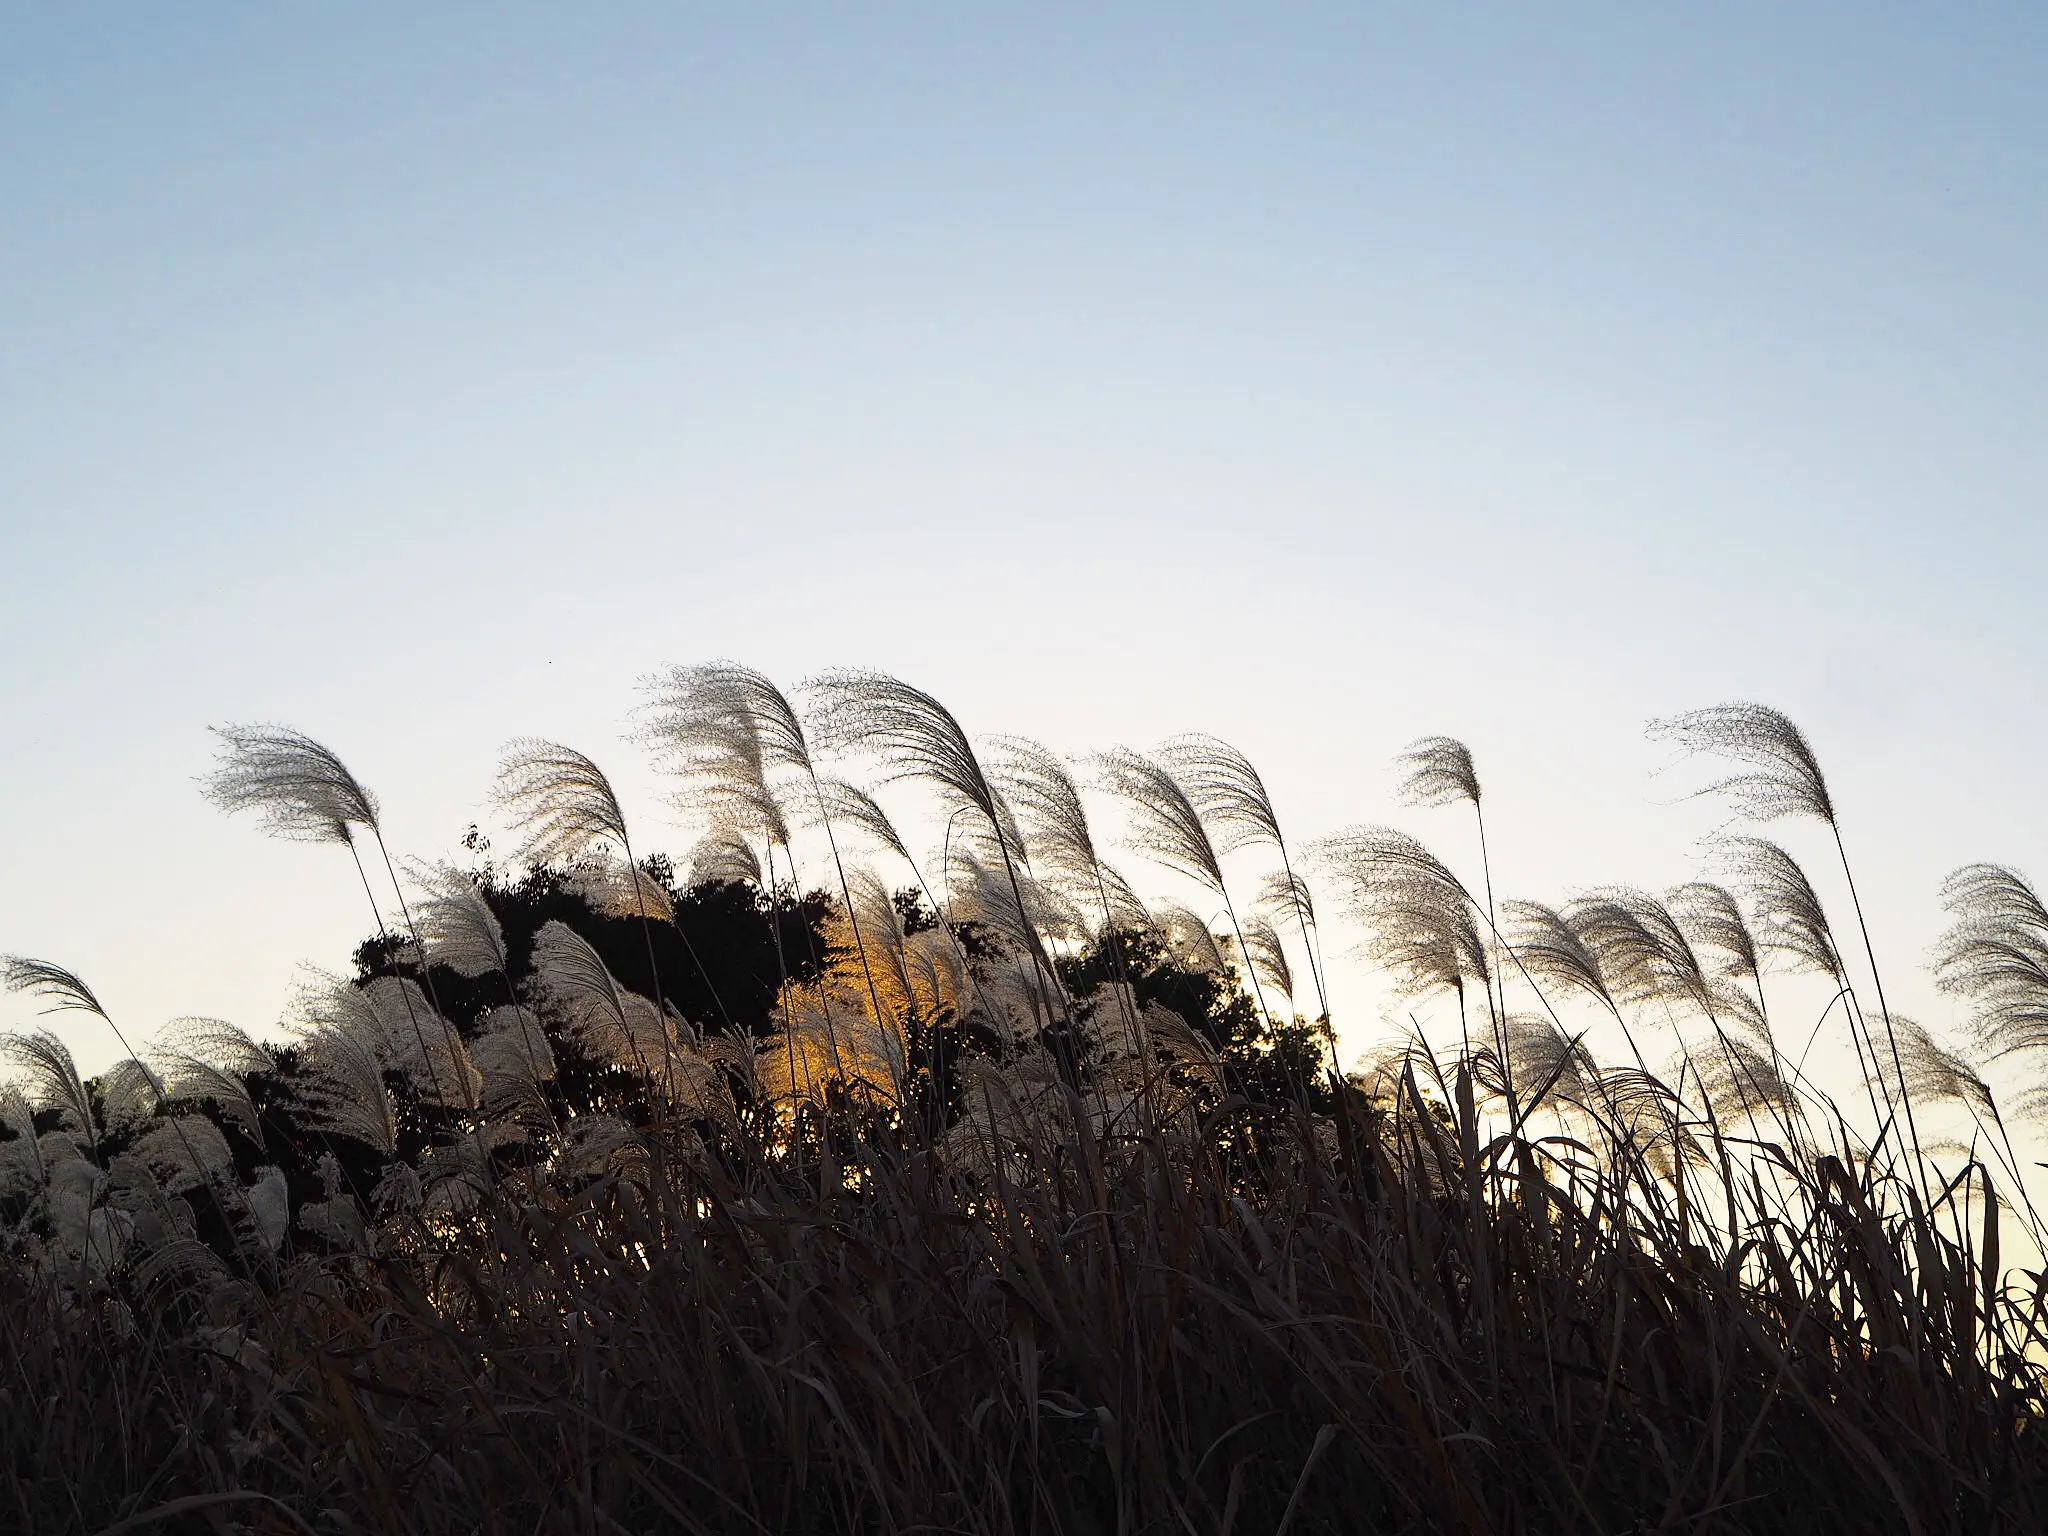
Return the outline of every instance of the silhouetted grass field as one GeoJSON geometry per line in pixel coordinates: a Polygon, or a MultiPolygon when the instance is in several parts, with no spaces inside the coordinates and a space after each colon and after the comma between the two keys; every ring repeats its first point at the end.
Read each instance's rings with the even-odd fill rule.
{"type": "Polygon", "coordinates": [[[514,742],[497,793],[524,842],[500,862],[477,836],[466,867],[409,863],[384,847],[375,799],[323,745],[282,727],[225,727],[207,794],[362,885],[370,934],[346,974],[310,976],[284,1042],[193,1018],[135,1037],[60,965],[14,956],[4,979],[53,1010],[46,1029],[10,1036],[0,1159],[0,1526],[26,1531],[1171,1533],[2036,1531],[2048,1528],[2041,1225],[2025,1195],[2037,1101],[2028,1075],[2048,1038],[2048,913],[2019,874],[1983,864],[1952,876],[1934,979],[1970,1005],[1974,1037],[1942,1043],[1889,1008],[1827,780],[1801,732],[1760,705],[1704,709],[1653,729],[1726,770],[1707,789],[1739,814],[1707,878],[1665,894],[1602,887],[1554,906],[1494,896],[1477,771],[1455,740],[1424,739],[1401,760],[1404,798],[1459,818],[1480,856],[1462,875],[1403,832],[1365,825],[1296,846],[1250,760],[1207,736],[1072,762],[1018,737],[973,741],[936,699],[877,673],[828,673],[790,699],[757,673],[723,662],[655,679],[639,728],[699,840],[680,863],[646,851],[599,766],[557,743],[514,742]],[[1431,1025],[1339,1069],[1326,998],[1325,906],[1332,951],[1356,949],[1431,1025]],[[129,1058],[88,1082],[66,1043],[73,1026],[114,1030],[129,1058]],[[1764,832],[1791,817],[1831,856],[1812,876],[1764,832]],[[1195,907],[1137,895],[1170,878],[1195,907]]]}

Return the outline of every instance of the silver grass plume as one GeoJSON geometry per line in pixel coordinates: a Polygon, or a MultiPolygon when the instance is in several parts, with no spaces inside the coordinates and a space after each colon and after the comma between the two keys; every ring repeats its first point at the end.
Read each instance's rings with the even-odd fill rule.
{"type": "Polygon", "coordinates": [[[0,985],[11,991],[29,994],[46,1003],[43,1013],[84,1012],[107,1025],[124,1051],[140,1062],[141,1056],[84,981],[74,973],[54,963],[24,956],[0,956],[0,985]]]}
{"type": "Polygon", "coordinates": [[[630,854],[630,844],[623,812],[609,777],[586,755],[561,744],[534,738],[522,738],[509,743],[502,756],[494,796],[525,836],[521,857],[536,863],[576,863],[597,843],[610,841],[630,854]]]}
{"type": "Polygon", "coordinates": [[[1220,941],[1205,919],[1182,904],[1170,901],[1155,903],[1152,925],[1177,965],[1199,972],[1219,975],[1229,970],[1228,961],[1220,941]]]}
{"type": "MultiPolygon", "coordinates": [[[[1022,850],[1010,812],[992,784],[963,728],[953,714],[933,696],[899,679],[872,670],[849,669],[826,673],[808,685],[816,701],[812,718],[819,739],[840,748],[856,748],[875,757],[889,781],[915,777],[934,784],[957,812],[964,808],[978,812],[1011,888],[1011,905],[1018,918],[1027,920],[1028,902],[1016,867],[1022,850]]],[[[1057,978],[1035,934],[1021,950],[1058,990],[1057,978]]],[[[950,885],[950,871],[940,879],[950,885]]]]}
{"type": "Polygon", "coordinates": [[[1011,871],[999,870],[970,853],[952,859],[948,873],[949,914],[956,920],[981,924],[1010,950],[1050,976],[1053,968],[1044,948],[1043,933],[1063,929],[1072,922],[1072,914],[1035,881],[1011,871]]]}
{"type": "Polygon", "coordinates": [[[415,925],[427,964],[442,965],[469,979],[507,970],[508,956],[501,926],[473,875],[449,864],[415,865],[410,872],[425,894],[416,906],[415,925]]]}
{"type": "Polygon", "coordinates": [[[496,1007],[485,1014],[475,1037],[469,1042],[471,1058],[482,1077],[481,1107],[490,1112],[529,1111],[541,1119],[552,1118],[540,1085],[556,1077],[556,1061],[540,1020],[531,1008],[519,1004],[496,1007]]]}
{"type": "Polygon", "coordinates": [[[210,1099],[261,1145],[263,1140],[259,1111],[246,1085],[247,1074],[275,1070],[275,1061],[271,1054],[233,1024],[218,1019],[190,1017],[174,1020],[159,1031],[151,1049],[151,1061],[162,1078],[164,1098],[171,1102],[193,1102],[210,1099]]]}
{"type": "Polygon", "coordinates": [[[98,1081],[105,1123],[109,1133],[131,1129],[153,1118],[157,1113],[164,1095],[164,1082],[144,1061],[128,1058],[117,1062],[99,1076],[98,1081]]]}
{"type": "Polygon", "coordinates": [[[899,831],[882,806],[865,789],[840,779],[821,779],[818,786],[819,811],[810,819],[821,824],[826,820],[853,826],[876,843],[914,866],[915,862],[899,831]]]}
{"type": "Polygon", "coordinates": [[[1566,1034],[1549,1016],[1517,1013],[1506,1018],[1503,1029],[1508,1071],[1501,1070],[1496,1047],[1481,1050],[1475,1062],[1475,1075],[1482,1084],[1497,1093],[1508,1094],[1512,1083],[1528,1096],[1520,1107],[1525,1113],[1548,1098],[1572,1107],[1585,1108],[1599,1085],[1599,1065],[1577,1037],[1566,1034]]]}
{"type": "Polygon", "coordinates": [[[1040,743],[1018,735],[993,738],[998,751],[993,771],[1005,803],[1014,808],[1021,830],[1016,836],[1030,856],[1034,873],[1077,905],[1093,907],[1100,915],[1101,931],[1148,926],[1149,916],[1127,881],[1101,854],[1080,788],[1065,761],[1040,743]]]}
{"type": "Polygon", "coordinates": [[[1844,967],[1821,900],[1802,868],[1783,848],[1763,838],[1737,837],[1726,840],[1726,855],[1740,884],[1745,887],[1755,919],[1754,930],[1760,951],[1785,955],[1796,968],[1818,972],[1841,986],[1845,981],[1844,967]]]}
{"type": "Polygon", "coordinates": [[[465,1046],[454,1026],[427,1001],[416,981],[388,975],[359,983],[319,973],[302,991],[298,1003],[302,1026],[316,1032],[339,1031],[360,1042],[383,1065],[405,1073],[425,1101],[451,1108],[474,1109],[479,1084],[465,1046]]]}
{"type": "Polygon", "coordinates": [[[1493,976],[1490,958],[1469,893],[1450,871],[1414,838],[1388,827],[1366,827],[1339,833],[1316,844],[1315,853],[1343,884],[1348,904],[1368,933],[1367,953],[1396,976],[1405,989],[1418,993],[1445,990],[1463,993],[1469,982],[1485,989],[1493,976]]]}
{"type": "Polygon", "coordinates": [[[1697,881],[1678,887],[1667,894],[1667,904],[1681,930],[1697,950],[1711,950],[1723,958],[1718,972],[1725,977],[1755,979],[1761,974],[1761,958],[1758,943],[1736,897],[1725,887],[1711,882],[1697,881]]]}
{"type": "Polygon", "coordinates": [[[1262,882],[1255,906],[1276,920],[1285,919],[1305,928],[1314,928],[1316,921],[1312,892],[1305,880],[1288,870],[1277,870],[1270,873],[1262,882]]]}
{"type": "Polygon", "coordinates": [[[994,738],[998,751],[994,772],[1005,797],[1014,806],[1026,829],[1025,842],[1036,868],[1044,876],[1097,896],[1101,892],[1103,863],[1081,793],[1065,762],[1048,748],[1026,737],[1006,736],[994,738]]]}
{"type": "Polygon", "coordinates": [[[670,923],[675,919],[674,897],[664,884],[638,866],[616,857],[592,856],[569,868],[564,888],[585,901],[596,913],[610,918],[639,917],[670,923]]]}
{"type": "Polygon", "coordinates": [[[1907,1090],[1923,1102],[1955,1101],[1996,1116],[1993,1092],[1978,1070],[1961,1054],[1938,1041],[1922,1026],[1904,1017],[1894,1016],[1893,1025],[1898,1034],[1907,1090]]]}
{"type": "Polygon", "coordinates": [[[1439,735],[1422,738],[1411,744],[1396,760],[1404,772],[1399,794],[1404,803],[1425,807],[1436,807],[1466,801],[1477,807],[1481,802],[1481,789],[1470,749],[1454,738],[1439,735]]]}
{"type": "Polygon", "coordinates": [[[1976,1009],[1974,1028],[1983,1045],[1996,1056],[2048,1053],[2048,910],[2033,887],[2018,871],[1997,864],[1977,863],[1956,870],[1942,885],[1942,902],[1953,921],[1936,946],[1933,962],[1937,984],[1946,992],[1966,998],[1976,1009]]]}
{"type": "Polygon", "coordinates": [[[352,843],[355,827],[376,833],[379,823],[376,799],[331,750],[298,731],[272,724],[230,725],[212,727],[222,744],[220,759],[212,773],[201,781],[205,797],[227,814],[255,811],[274,835],[301,841],[352,843]]]}
{"type": "Polygon", "coordinates": [[[18,955],[0,956],[0,982],[7,990],[30,995],[46,1003],[45,1013],[72,1011],[84,1012],[111,1024],[111,1019],[87,984],[74,973],[51,962],[18,955]]]}
{"type": "Polygon", "coordinates": [[[909,967],[907,935],[902,916],[886,884],[870,869],[855,867],[847,873],[853,915],[860,923],[872,966],[865,974],[874,976],[883,1008],[894,1018],[905,1018],[916,1006],[909,967]]]}
{"type": "Polygon", "coordinates": [[[0,1058],[23,1074],[30,1100],[54,1109],[92,1143],[97,1145],[97,1126],[89,1094],[68,1047],[52,1032],[46,1029],[0,1036],[0,1058]]]}
{"type": "Polygon", "coordinates": [[[1654,895],[1624,887],[1613,887],[1571,903],[1566,913],[1572,928],[1586,948],[1597,958],[1599,970],[1611,989],[1623,1002],[1680,1001],[1711,1017],[1718,1002],[1706,968],[1672,911],[1654,895]]]}
{"type": "MultiPolygon", "coordinates": [[[[1256,767],[1243,752],[1214,735],[1191,733],[1171,739],[1161,754],[1209,827],[1223,829],[1217,848],[1222,854],[1259,843],[1269,843],[1282,859],[1281,881],[1293,898],[1290,914],[1298,926],[1322,1018],[1328,1020],[1329,1004],[1316,951],[1312,904],[1305,899],[1305,886],[1296,877],[1271,794],[1256,767]]],[[[1291,999],[1293,987],[1282,988],[1291,999]]]]}
{"type": "Polygon", "coordinates": [[[1133,845],[1163,865],[1222,895],[1225,885],[1217,849],[1186,789],[1165,766],[1131,749],[1121,747],[1096,756],[1104,787],[1125,800],[1135,813],[1133,845]]]}
{"type": "Polygon", "coordinates": [[[875,755],[889,780],[919,778],[934,784],[952,802],[979,810],[992,836],[1004,838],[1006,817],[993,785],[960,723],[938,699],[894,677],[868,670],[846,669],[823,674],[810,685],[817,701],[812,719],[819,738],[838,748],[857,748],[875,755]]]}
{"type": "Polygon", "coordinates": [[[1798,1109],[1797,1095],[1777,1060],[1752,1042],[1738,1035],[1729,1035],[1722,1054],[1690,1062],[1706,1102],[1720,1115],[1739,1113],[1754,1115],[1761,1106],[1769,1105],[1788,1128],[1792,1122],[1790,1116],[1798,1109]]]}
{"type": "Polygon", "coordinates": [[[1218,851],[1225,854],[1261,842],[1283,847],[1284,840],[1270,794],[1255,766],[1241,751],[1222,739],[1203,733],[1186,733],[1170,739],[1161,747],[1160,758],[1208,825],[1221,831],[1221,837],[1212,836],[1218,851]]]}
{"type": "MultiPolygon", "coordinates": [[[[1904,1060],[1886,999],[1869,926],[1863,912],[1831,794],[1811,744],[1790,718],[1766,706],[1742,701],[1689,712],[1649,726],[1651,738],[1673,740],[1688,754],[1706,753],[1730,759],[1752,770],[1722,778],[1696,793],[1729,795],[1742,813],[1764,822],[1788,815],[1809,815],[1825,823],[1833,836],[1860,933],[1895,1074],[1903,1082],[1904,1060]]],[[[1890,1105],[1890,1110],[1901,1110],[1917,1166],[1921,1145],[1911,1097],[1890,1105]]],[[[1855,1009],[1851,1018],[1864,1037],[1859,1047],[1877,1055],[1878,1043],[1855,1009]]]]}
{"type": "Polygon", "coordinates": [[[921,1018],[934,1021],[965,1018],[973,1006],[976,986],[963,953],[951,935],[928,930],[910,936],[905,947],[906,968],[916,1009],[921,1018]]]}
{"type": "Polygon", "coordinates": [[[273,1254],[280,1252],[288,1233],[290,1217],[289,1193],[285,1176],[279,1167],[265,1166],[255,1170],[254,1180],[244,1192],[251,1225],[263,1246],[273,1254]]]}
{"type": "Polygon", "coordinates": [[[904,1037],[893,1021],[878,1021],[853,1002],[828,988],[808,987],[792,993],[784,1010],[783,1031],[759,1041],[755,1064],[757,1079],[771,1102],[791,1107],[801,1102],[822,1103],[833,1088],[875,1098],[892,1105],[901,1103],[907,1059],[904,1037]]]}
{"type": "MultiPolygon", "coordinates": [[[[833,822],[852,826],[903,861],[934,910],[939,926],[923,944],[915,946],[920,952],[929,950],[936,941],[952,951],[944,963],[928,957],[913,960],[933,989],[944,985],[944,977],[957,973],[962,981],[949,989],[956,1013],[963,1012],[971,985],[966,981],[967,961],[953,928],[953,914],[932,888],[890,815],[866,789],[839,779],[819,779],[815,781],[820,822],[829,829],[833,822]]],[[[885,922],[901,926],[892,903],[885,922]]],[[[842,886],[847,901],[854,902],[851,883],[842,886]]],[[[929,1008],[920,1004],[919,1012],[927,1017],[935,1016],[929,1008]]],[[[862,911],[856,902],[852,912],[857,921],[862,911]]],[[[837,866],[844,876],[843,860],[837,866]]],[[[870,996],[876,1002],[879,991],[870,996]]]]}
{"type": "Polygon", "coordinates": [[[787,768],[809,777],[814,764],[801,721],[787,698],[764,674],[729,660],[704,664],[677,668],[644,684],[650,695],[649,720],[643,734],[670,771],[695,782],[715,813],[735,827],[787,847],[789,823],[772,781],[775,770],[787,768]]]}
{"type": "Polygon", "coordinates": [[[765,883],[762,866],[750,843],[738,829],[715,825],[713,830],[694,844],[689,856],[688,881],[691,886],[708,883],[735,883],[763,887],[765,883]]]}
{"type": "Polygon", "coordinates": [[[181,1116],[158,1123],[137,1139],[132,1152],[162,1177],[165,1191],[177,1193],[211,1183],[233,1171],[233,1157],[219,1128],[204,1116],[181,1116]]]}
{"type": "Polygon", "coordinates": [[[371,1042],[344,1025],[330,1024],[316,1028],[301,1040],[299,1059],[303,1074],[300,1092],[314,1128],[355,1139],[389,1156],[395,1150],[398,1132],[397,1113],[384,1078],[382,1061],[371,1042]]]}
{"type": "Polygon", "coordinates": [[[1292,1002],[1294,994],[1294,979],[1280,935],[1270,921],[1255,916],[1245,929],[1243,937],[1243,950],[1249,967],[1269,986],[1292,1002]]]}
{"type": "MultiPolygon", "coordinates": [[[[529,861],[575,865],[603,851],[603,845],[615,843],[632,873],[638,916],[656,920],[661,914],[646,903],[647,889],[641,885],[623,810],[608,776],[588,757],[561,744],[529,738],[510,743],[501,761],[495,796],[527,833],[522,855],[529,861]]],[[[658,1010],[666,1008],[651,930],[643,923],[641,932],[658,1010]]],[[[708,990],[710,979],[686,933],[675,928],[708,990]]],[[[725,1007],[712,988],[713,1000],[722,1015],[725,1007]]]]}
{"type": "Polygon", "coordinates": [[[678,1017],[644,996],[622,987],[590,944],[561,921],[550,921],[539,930],[533,949],[533,983],[539,1001],[558,1014],[570,1031],[602,1060],[636,1069],[656,1084],[663,1083],[665,1068],[676,1054],[678,1017]]]}
{"type": "Polygon", "coordinates": [[[1647,730],[1652,739],[1673,741],[1686,755],[1716,755],[1746,765],[1751,771],[1718,779],[1695,793],[1699,795],[1728,795],[1745,815],[1764,822],[1790,815],[1811,815],[1833,826],[1837,813],[1816,755],[1802,731],[1783,713],[1762,704],[1739,702],[1695,710],[1652,723],[1647,730]]]}
{"type": "Polygon", "coordinates": [[[1525,900],[1508,900],[1502,906],[1506,943],[1530,977],[1577,991],[1619,1018],[1620,1009],[1607,981],[1599,955],[1583,934],[1564,914],[1542,903],[1525,900]]]}

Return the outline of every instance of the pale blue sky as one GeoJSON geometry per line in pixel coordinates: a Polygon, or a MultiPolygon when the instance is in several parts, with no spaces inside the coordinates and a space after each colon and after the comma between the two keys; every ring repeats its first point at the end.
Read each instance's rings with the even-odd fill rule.
{"type": "MultiPolygon", "coordinates": [[[[1812,730],[1864,849],[1880,940],[1912,962],[1935,931],[1934,883],[1954,863],[1996,856],[2048,875],[2041,575],[2048,542],[2048,12],[2036,6],[1055,7],[913,7],[31,7],[0,11],[0,832],[0,944],[79,968],[140,1031],[178,1012],[274,1022],[302,958],[338,966],[363,926],[344,864],[219,820],[195,795],[210,720],[283,719],[330,741],[383,796],[400,847],[441,855],[479,815],[496,746],[513,733],[557,734],[616,764],[635,677],[662,664],[733,654],[790,679],[839,663],[881,664],[935,690],[976,729],[1028,731],[1073,748],[1207,727],[1264,761],[1302,835],[1389,815],[1387,756],[1425,731],[1469,738],[1494,796],[1502,886],[1523,895],[1683,875],[1702,814],[1668,806],[1642,719],[1735,696],[1775,701],[1812,730]]],[[[1461,858],[1460,828],[1408,815],[1461,858]]],[[[655,829],[651,780],[621,769],[655,829]]]]}

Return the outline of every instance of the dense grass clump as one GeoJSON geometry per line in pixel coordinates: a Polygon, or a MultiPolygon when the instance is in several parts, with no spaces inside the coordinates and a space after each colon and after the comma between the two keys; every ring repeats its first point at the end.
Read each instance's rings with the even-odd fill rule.
{"type": "MultiPolygon", "coordinates": [[[[724,663],[660,679],[647,732],[701,823],[688,870],[636,855],[612,781],[579,752],[527,741],[508,754],[502,802],[527,839],[514,868],[408,869],[383,856],[376,800],[325,747],[275,727],[233,729],[212,793],[286,834],[340,847],[396,898],[348,975],[309,985],[291,1041],[266,1046],[218,1021],[183,1021],[90,1083],[51,1030],[8,1038],[20,1079],[1,1101],[0,1527],[42,1531],[599,1532],[2031,1531],[2048,1527],[2041,1233],[2020,1178],[2030,1102],[1885,1006],[1868,944],[1857,976],[1806,873],[1774,842],[1732,840],[1733,884],[1590,892],[1558,906],[1494,898],[1403,833],[1365,826],[1295,850],[1250,760],[1206,736],[1074,765],[1014,737],[979,746],[937,700],[889,677],[831,674],[801,711],[759,674],[724,663]],[[1456,1039],[1413,1036],[1340,1067],[1316,902],[1325,881],[1363,924],[1366,955],[1456,1039]],[[1839,1104],[1775,1025],[1805,984],[1838,1031],[1860,1100],[1839,1104]],[[1103,805],[1214,917],[1138,894],[1097,842],[1103,805]],[[878,799],[909,780],[937,796],[928,856],[878,799]]],[[[2048,918],[2017,874],[1977,865],[1952,880],[1939,978],[1978,1006],[1984,1054],[2027,1061],[2048,986],[2048,918]]],[[[1670,733],[1742,770],[1715,785],[1757,814],[1814,820],[1852,876],[1818,760],[1782,716],[1740,705],[1679,718],[1670,733]]],[[[1417,803],[1482,806],[1470,753],[1432,737],[1404,759],[1417,803]]],[[[70,971],[17,958],[8,983],[73,1014],[114,1023],[70,971]]]]}

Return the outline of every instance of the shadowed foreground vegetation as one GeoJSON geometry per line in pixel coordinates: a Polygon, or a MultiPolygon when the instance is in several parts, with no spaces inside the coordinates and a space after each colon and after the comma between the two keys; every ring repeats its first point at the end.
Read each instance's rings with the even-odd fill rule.
{"type": "MultiPolygon", "coordinates": [[[[500,782],[518,869],[400,868],[384,855],[374,799],[324,747],[278,728],[228,729],[210,794],[281,833],[339,847],[391,902],[349,976],[310,979],[289,1042],[266,1047],[220,1021],[182,1020],[135,1047],[72,972],[15,957],[5,979],[82,1029],[115,1030],[128,1059],[87,1083],[58,1031],[12,1035],[0,1150],[0,1527],[37,1531],[618,1532],[2030,1531],[2048,1528],[2040,1230],[2019,1180],[2033,1102],[1884,1006],[1874,951],[1856,974],[1806,873],[1774,842],[1730,840],[1734,883],[1499,903],[1400,832],[1362,827],[1295,850],[1251,763],[1208,737],[1070,766],[1028,741],[973,742],[928,695],[871,673],[827,676],[799,711],[758,675],[721,663],[659,679],[645,731],[702,833],[686,872],[635,851],[619,800],[595,763],[553,743],[515,743],[500,782]],[[1440,1050],[1411,1037],[1335,1072],[1316,897],[1328,888],[1363,926],[1366,955],[1457,1038],[1440,1050]],[[1141,901],[1096,843],[1101,812],[1216,914],[1141,901]],[[929,857],[844,769],[937,799],[929,857]],[[1778,1029],[1834,1031],[1859,1100],[1838,1104],[1778,1029]]],[[[1937,978],[1976,1007],[1979,1057],[2027,1065],[2048,1033],[2048,914],[2011,870],[1974,865],[1953,879],[1937,978]]],[[[1834,805],[1804,737],[1772,711],[1736,705],[1671,721],[1670,735],[1741,770],[1713,786],[1757,820],[1801,816],[1827,834],[1853,901],[1834,805]]],[[[1410,800],[1481,810],[1470,755],[1438,737],[1405,759],[1410,800]]]]}

